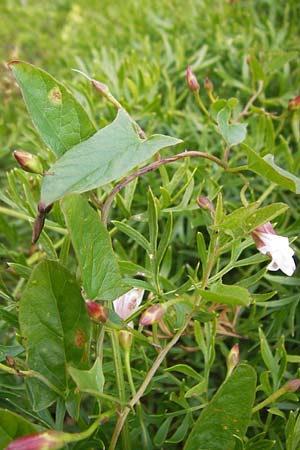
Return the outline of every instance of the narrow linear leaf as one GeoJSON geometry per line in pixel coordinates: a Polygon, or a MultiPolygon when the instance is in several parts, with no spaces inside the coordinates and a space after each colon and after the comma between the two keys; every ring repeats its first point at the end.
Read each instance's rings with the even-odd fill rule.
{"type": "Polygon", "coordinates": [[[43,382],[35,378],[25,379],[32,399],[34,409],[39,410],[48,406],[59,397],[57,390],[64,392],[67,388],[67,364],[80,368],[85,368],[87,362],[87,353],[90,337],[90,320],[86,311],[80,288],[69,271],[55,261],[43,261],[34,269],[20,302],[19,318],[20,326],[26,352],[26,358],[29,369],[39,372],[56,390],[51,389],[43,382]]]}
{"type": "Polygon", "coordinates": [[[247,289],[240,286],[232,285],[225,285],[221,283],[217,283],[219,284],[214,285],[210,291],[207,291],[202,289],[198,289],[197,292],[199,292],[204,299],[208,301],[222,303],[232,305],[238,305],[247,306],[251,303],[251,298],[250,294],[247,289]]]}
{"type": "Polygon", "coordinates": [[[12,61],[9,65],[20,87],[27,107],[32,120],[35,126],[46,144],[58,158],[72,147],[88,138],[96,132],[95,128],[88,115],[81,105],[76,99],[65,87],[49,74],[43,70],[33,65],[26,62],[25,61],[12,61]]]}
{"type": "Polygon", "coordinates": [[[288,205],[281,203],[276,203],[260,208],[258,201],[245,207],[240,208],[225,216],[223,220],[217,225],[211,226],[212,229],[219,229],[229,235],[234,239],[242,238],[243,236],[247,236],[256,228],[272,220],[279,215],[283,213],[288,209],[288,205]]]}
{"type": "Polygon", "coordinates": [[[112,221],[116,228],[125,234],[129,237],[135,242],[142,247],[148,252],[152,251],[151,250],[151,247],[149,241],[140,233],[129,225],[119,221],[112,221]]]}
{"type": "Polygon", "coordinates": [[[108,231],[101,222],[99,216],[80,195],[74,194],[66,197],[62,202],[62,208],[75,252],[80,266],[83,286],[88,298],[92,300],[96,298],[104,300],[113,300],[123,294],[129,289],[122,280],[120,269],[113,251],[110,237],[108,231]]]}
{"type": "Polygon", "coordinates": [[[269,180],[274,182],[283,187],[297,194],[300,194],[300,179],[294,175],[276,165],[274,161],[274,157],[272,154],[268,154],[263,158],[246,144],[242,144],[242,148],[246,151],[248,159],[248,169],[257,174],[269,180]]]}
{"type": "Polygon", "coordinates": [[[141,140],[131,121],[123,111],[119,110],[116,118],[111,124],[100,130],[87,140],[75,146],[61,157],[51,168],[48,175],[45,175],[42,183],[41,200],[46,206],[70,193],[82,193],[106,184],[123,176],[136,166],[144,162],[163,148],[175,145],[183,141],[172,137],[161,135],[154,135],[146,140],[141,140]]]}
{"type": "Polygon", "coordinates": [[[256,374],[254,369],[250,366],[245,364],[240,364],[234,371],[228,380],[223,383],[209,404],[203,411],[194,426],[184,446],[184,450],[233,450],[235,447],[235,435],[242,439],[246,432],[251,416],[251,411],[255,396],[256,380],[256,374]]]}

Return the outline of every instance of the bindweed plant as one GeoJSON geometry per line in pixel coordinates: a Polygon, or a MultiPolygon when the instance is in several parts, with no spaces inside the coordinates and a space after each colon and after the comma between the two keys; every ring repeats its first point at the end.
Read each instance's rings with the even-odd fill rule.
{"type": "MultiPolygon", "coordinates": [[[[1,382],[5,399],[1,411],[0,446],[9,450],[58,448],[91,449],[139,448],[148,449],[222,450],[281,449],[296,450],[300,446],[298,402],[299,375],[291,365],[300,362],[299,355],[287,352],[285,339],[290,343],[294,336],[299,280],[295,274],[295,215],[285,199],[289,191],[293,202],[300,191],[300,183],[294,172],[299,166],[299,155],[291,151],[283,129],[287,123],[292,124],[294,137],[299,129],[299,97],[294,97],[280,113],[272,109],[272,99],[268,99],[268,75],[254,53],[247,58],[251,79],[249,99],[244,105],[236,98],[220,98],[210,79],[206,78],[202,87],[191,67],[187,68],[185,84],[205,125],[203,146],[190,148],[186,144],[188,137],[149,133],[138,124],[105,84],[78,70],[73,73],[95,89],[103,99],[115,109],[115,120],[100,129],[72,92],[44,70],[21,60],[12,61],[9,66],[20,88],[30,116],[44,143],[38,155],[19,149],[13,153],[20,166],[7,173],[7,187],[1,194],[1,220],[15,220],[8,239],[29,223],[32,228],[32,245],[27,254],[7,251],[9,269],[1,281],[1,317],[8,329],[1,350],[1,382]],[[287,320],[290,333],[275,335],[287,320]]],[[[294,55],[288,54],[283,62],[287,64],[294,55]]]]}

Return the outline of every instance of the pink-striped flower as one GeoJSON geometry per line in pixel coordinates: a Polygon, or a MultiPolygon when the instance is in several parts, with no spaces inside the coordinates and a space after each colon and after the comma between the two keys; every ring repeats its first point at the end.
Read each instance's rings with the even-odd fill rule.
{"type": "Polygon", "coordinates": [[[267,266],[268,270],[272,271],[276,271],[280,269],[282,272],[289,276],[292,276],[296,268],[295,263],[293,258],[294,252],[289,245],[289,241],[287,237],[277,235],[271,223],[269,222],[257,228],[251,233],[254,240],[257,248],[261,253],[266,255],[271,258],[271,263],[267,266]]]}
{"type": "MultiPolygon", "coordinates": [[[[126,320],[130,316],[137,310],[142,301],[143,296],[144,292],[144,289],[134,288],[129,291],[123,295],[119,297],[113,301],[114,310],[122,320],[126,320]]],[[[128,323],[128,326],[133,328],[134,325],[132,321],[128,323]]]]}

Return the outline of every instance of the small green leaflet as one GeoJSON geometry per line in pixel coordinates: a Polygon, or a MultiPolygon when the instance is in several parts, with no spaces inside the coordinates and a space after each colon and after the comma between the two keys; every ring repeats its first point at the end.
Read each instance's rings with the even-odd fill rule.
{"type": "Polygon", "coordinates": [[[245,140],[247,132],[247,125],[239,123],[231,124],[229,123],[231,112],[229,108],[225,106],[217,115],[217,120],[219,127],[219,129],[223,137],[229,146],[237,145],[238,144],[245,140]]]}
{"type": "Polygon", "coordinates": [[[117,116],[113,122],[96,133],[90,138],[72,148],[59,159],[51,168],[43,180],[41,194],[41,202],[48,205],[61,198],[68,193],[82,193],[106,184],[125,175],[133,168],[147,160],[162,148],[175,145],[183,141],[179,139],[162,135],[154,135],[145,140],[141,140],[132,122],[123,111],[119,110],[117,116]]]}

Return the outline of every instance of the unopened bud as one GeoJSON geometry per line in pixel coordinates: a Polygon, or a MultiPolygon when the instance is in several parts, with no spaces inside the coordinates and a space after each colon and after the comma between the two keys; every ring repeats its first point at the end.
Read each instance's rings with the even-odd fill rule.
{"type": "Polygon", "coordinates": [[[297,96],[288,103],[288,108],[290,111],[294,111],[300,108],[300,95],[297,96]]]}
{"type": "Polygon", "coordinates": [[[6,450],[44,450],[57,449],[61,448],[64,444],[64,437],[65,433],[53,431],[45,432],[24,436],[23,436],[11,442],[6,448],[6,450]]]}
{"type": "Polygon", "coordinates": [[[212,82],[207,76],[204,81],[204,87],[207,92],[212,92],[214,87],[212,82]]]}
{"type": "Polygon", "coordinates": [[[215,212],[215,210],[213,205],[211,202],[207,197],[203,196],[198,196],[197,201],[198,204],[201,209],[205,209],[209,210],[213,215],[215,212]]]}
{"type": "Polygon", "coordinates": [[[238,365],[239,361],[239,348],[238,344],[235,344],[232,348],[228,354],[226,362],[227,362],[227,376],[228,378],[231,374],[234,368],[238,365]]]}
{"type": "Polygon", "coordinates": [[[48,205],[48,206],[41,202],[39,202],[38,207],[38,213],[35,219],[33,228],[32,239],[32,244],[36,243],[43,229],[45,221],[46,215],[52,208],[53,204],[48,205]]]}
{"type": "Polygon", "coordinates": [[[87,311],[90,317],[94,322],[99,323],[104,323],[106,322],[108,317],[108,313],[105,307],[104,306],[99,304],[94,301],[88,300],[87,299],[85,303],[87,311]]]}
{"type": "Polygon", "coordinates": [[[43,172],[43,167],[40,161],[37,156],[22,150],[16,150],[12,153],[17,161],[24,170],[31,173],[42,174],[43,172]]]}
{"type": "Polygon", "coordinates": [[[123,349],[126,350],[130,349],[132,342],[133,337],[131,333],[125,330],[120,330],[118,334],[120,344],[123,349]]]}
{"type": "Polygon", "coordinates": [[[146,310],[142,315],[139,323],[143,326],[150,325],[151,325],[158,322],[163,315],[165,314],[166,310],[165,306],[160,304],[155,304],[146,310]]]}
{"type": "Polygon", "coordinates": [[[248,54],[246,57],[246,62],[249,66],[251,60],[251,56],[248,54]]]}
{"type": "Polygon", "coordinates": [[[287,392],[294,392],[298,390],[300,386],[300,379],[293,379],[286,383],[285,387],[287,392]]]}
{"type": "Polygon", "coordinates": [[[200,87],[196,77],[191,68],[191,66],[188,66],[186,73],[186,79],[187,85],[190,91],[195,92],[199,91],[200,89],[200,87]]]}

